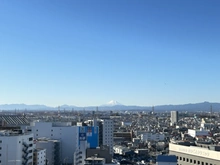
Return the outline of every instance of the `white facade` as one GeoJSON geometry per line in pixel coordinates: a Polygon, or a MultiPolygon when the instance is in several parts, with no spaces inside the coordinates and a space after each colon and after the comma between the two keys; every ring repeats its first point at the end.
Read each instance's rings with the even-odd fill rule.
{"type": "Polygon", "coordinates": [[[200,136],[208,136],[209,135],[209,131],[207,130],[200,129],[202,130],[200,130],[188,129],[188,134],[193,137],[200,136]]]}
{"type": "Polygon", "coordinates": [[[114,130],[113,125],[114,127],[113,122],[113,120],[109,119],[101,119],[100,121],[102,124],[102,134],[99,136],[102,136],[102,144],[98,144],[101,145],[106,145],[110,147],[110,154],[114,155],[113,154],[113,132],[114,130]]]}
{"type": "Polygon", "coordinates": [[[141,140],[144,141],[163,141],[165,139],[165,135],[161,133],[143,133],[145,134],[141,134],[141,140]]]}
{"type": "Polygon", "coordinates": [[[207,149],[208,148],[204,148],[192,146],[186,146],[180,145],[169,143],[169,151],[173,152],[177,152],[181,154],[181,153],[184,154],[193,155],[191,156],[206,158],[218,161],[220,161],[220,152],[207,149]]]}
{"type": "Polygon", "coordinates": [[[78,150],[76,150],[76,152],[74,154],[74,159],[75,157],[74,164],[75,165],[83,165],[85,164],[86,154],[86,150],[88,147],[87,141],[80,141],[80,145],[78,150]]]}
{"type": "Polygon", "coordinates": [[[60,165],[61,163],[61,159],[60,161],[61,156],[60,147],[60,142],[57,140],[50,140],[44,139],[40,139],[35,142],[36,146],[36,148],[42,148],[46,150],[46,154],[45,152],[46,158],[45,156],[47,163],[47,165],[60,165]]]}
{"type": "Polygon", "coordinates": [[[171,123],[173,124],[178,122],[178,111],[171,111],[171,116],[170,120],[171,118],[171,123]]]}
{"type": "Polygon", "coordinates": [[[78,126],[71,126],[71,124],[69,123],[61,123],[41,122],[32,122],[30,128],[29,128],[34,135],[34,137],[35,139],[45,137],[51,139],[59,140],[61,143],[61,162],[64,163],[73,163],[74,158],[74,154],[76,150],[78,147],[78,126]]]}
{"type": "Polygon", "coordinates": [[[33,165],[46,165],[46,149],[35,149],[34,154],[34,156],[33,165]]]}
{"type": "Polygon", "coordinates": [[[15,165],[13,164],[20,165],[26,165],[30,164],[32,165],[33,161],[33,134],[24,134],[20,132],[2,131],[0,133],[0,164],[3,165],[15,165]]]}

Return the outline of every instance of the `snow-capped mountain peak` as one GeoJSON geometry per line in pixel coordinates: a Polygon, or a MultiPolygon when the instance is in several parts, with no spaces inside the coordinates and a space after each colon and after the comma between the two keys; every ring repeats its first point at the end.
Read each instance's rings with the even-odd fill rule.
{"type": "Polygon", "coordinates": [[[109,101],[106,105],[105,103],[105,106],[112,106],[123,105],[117,101],[113,100],[109,101]]]}

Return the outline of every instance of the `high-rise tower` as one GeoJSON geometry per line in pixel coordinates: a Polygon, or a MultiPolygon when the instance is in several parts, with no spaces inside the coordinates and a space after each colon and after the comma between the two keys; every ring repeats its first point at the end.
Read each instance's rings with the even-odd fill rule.
{"type": "Polygon", "coordinates": [[[171,111],[171,124],[176,124],[178,122],[179,114],[178,116],[178,111],[171,111]]]}

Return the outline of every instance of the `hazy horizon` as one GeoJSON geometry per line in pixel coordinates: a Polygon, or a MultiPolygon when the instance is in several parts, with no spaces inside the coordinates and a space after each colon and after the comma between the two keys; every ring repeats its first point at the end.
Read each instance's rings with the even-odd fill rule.
{"type": "MultiPolygon", "coordinates": [[[[83,105],[67,104],[54,105],[40,104],[36,103],[32,104],[20,103],[14,103],[4,104],[0,104],[1,105],[22,105],[22,104],[30,106],[35,105],[45,106],[52,107],[56,108],[56,107],[68,105],[67,106],[85,107],[91,107],[89,106],[94,107],[105,106],[109,103],[107,102],[99,105],[85,105],[87,104],[83,105]]],[[[186,103],[174,104],[170,103],[168,104],[164,104],[148,105],[143,105],[127,104],[123,104],[119,102],[122,106],[138,106],[143,107],[141,106],[146,107],[160,106],[169,105],[184,105],[191,104],[204,103],[208,102],[206,103],[220,103],[220,102],[214,102],[206,101],[203,101],[199,102],[190,102],[186,103]]]]}

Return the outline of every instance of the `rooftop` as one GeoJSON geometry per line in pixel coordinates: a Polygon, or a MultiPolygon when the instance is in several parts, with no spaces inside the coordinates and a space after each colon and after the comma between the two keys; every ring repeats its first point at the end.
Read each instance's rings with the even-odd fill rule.
{"type": "Polygon", "coordinates": [[[158,155],[157,158],[157,162],[177,162],[177,157],[174,155],[158,155]]]}

